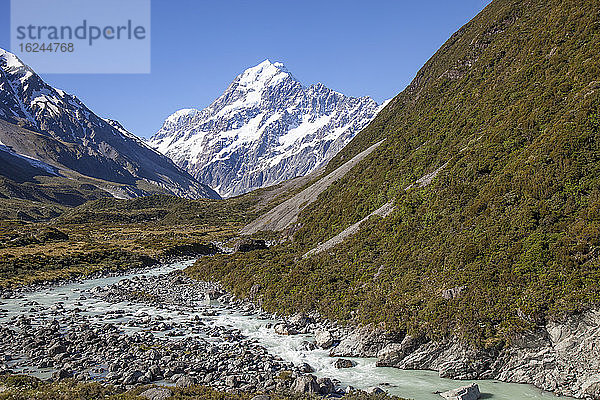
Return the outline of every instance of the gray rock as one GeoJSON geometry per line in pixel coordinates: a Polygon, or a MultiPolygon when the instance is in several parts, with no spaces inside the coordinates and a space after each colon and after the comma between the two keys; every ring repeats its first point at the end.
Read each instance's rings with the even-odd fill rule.
{"type": "Polygon", "coordinates": [[[475,400],[480,399],[481,395],[477,384],[473,383],[473,384],[465,386],[455,389],[440,393],[440,395],[447,400],[475,400]]]}
{"type": "Polygon", "coordinates": [[[251,398],[253,399],[250,400],[271,400],[271,397],[268,395],[257,395],[251,398]]]}
{"type": "Polygon", "coordinates": [[[334,363],[334,367],[338,369],[351,368],[355,366],[356,364],[355,362],[351,360],[344,359],[338,358],[334,363]]]}
{"type": "Polygon", "coordinates": [[[306,373],[310,373],[315,371],[314,368],[307,363],[302,363],[301,365],[300,363],[299,370],[302,372],[306,373]]]}
{"type": "Polygon", "coordinates": [[[332,346],[333,342],[333,338],[330,332],[325,330],[320,330],[316,332],[315,337],[315,345],[321,348],[326,349],[332,346]]]}
{"type": "Polygon", "coordinates": [[[366,392],[369,394],[380,394],[385,393],[381,388],[377,387],[371,387],[366,390],[366,392]]]}
{"type": "Polygon", "coordinates": [[[52,378],[55,380],[60,380],[72,377],[73,375],[72,371],[71,371],[67,369],[63,368],[57,371],[56,371],[52,374],[52,378]]]}
{"type": "Polygon", "coordinates": [[[227,378],[225,380],[225,384],[226,386],[231,388],[235,388],[239,386],[239,381],[238,377],[234,376],[227,376],[227,378]]]}
{"type": "Polygon", "coordinates": [[[186,388],[194,385],[195,384],[194,380],[190,377],[186,375],[183,375],[176,380],[176,386],[182,388],[186,388]]]}
{"type": "Polygon", "coordinates": [[[275,333],[279,334],[280,335],[296,335],[297,331],[296,330],[285,323],[279,323],[274,326],[275,333]]]}
{"type": "Polygon", "coordinates": [[[152,388],[148,389],[140,394],[139,396],[144,397],[149,400],[165,400],[172,396],[173,392],[169,389],[165,388],[161,388],[155,387],[156,388],[152,388]]]}
{"type": "Polygon", "coordinates": [[[300,345],[298,349],[302,351],[311,351],[316,349],[316,345],[314,343],[307,341],[303,341],[300,345]]]}
{"type": "Polygon", "coordinates": [[[403,335],[386,333],[381,327],[369,325],[357,328],[350,332],[347,336],[343,337],[339,344],[330,351],[330,356],[337,357],[376,357],[381,350],[391,343],[395,342],[399,342],[403,339],[403,335]]]}
{"type": "Polygon", "coordinates": [[[406,336],[401,343],[390,343],[376,354],[378,359],[376,365],[382,367],[390,366],[394,367],[398,367],[407,356],[415,352],[426,340],[423,338],[415,338],[411,336],[406,336]]]}
{"type": "Polygon", "coordinates": [[[53,356],[64,353],[67,351],[67,347],[59,343],[56,343],[48,349],[48,355],[53,356]]]}
{"type": "Polygon", "coordinates": [[[296,328],[299,329],[305,328],[308,324],[312,322],[310,318],[303,313],[297,313],[288,319],[288,322],[296,328]]]}
{"type": "Polygon", "coordinates": [[[597,382],[589,382],[585,387],[584,391],[585,395],[593,398],[594,399],[600,399],[600,381],[595,381],[597,382]]]}
{"type": "Polygon", "coordinates": [[[319,386],[319,394],[321,394],[325,395],[333,392],[335,388],[335,386],[331,379],[327,378],[319,378],[318,380],[317,378],[317,383],[319,386]]]}
{"type": "Polygon", "coordinates": [[[315,394],[319,392],[320,388],[315,376],[311,375],[302,375],[297,377],[293,384],[292,390],[297,393],[310,394],[315,394]]]}
{"type": "Polygon", "coordinates": [[[459,286],[453,288],[447,289],[442,291],[441,295],[443,299],[449,300],[454,299],[460,297],[462,293],[466,290],[466,286],[459,286]]]}
{"type": "Polygon", "coordinates": [[[138,383],[138,379],[142,377],[144,375],[141,371],[137,370],[130,372],[125,376],[123,380],[123,384],[126,385],[133,385],[137,383],[138,383]]]}

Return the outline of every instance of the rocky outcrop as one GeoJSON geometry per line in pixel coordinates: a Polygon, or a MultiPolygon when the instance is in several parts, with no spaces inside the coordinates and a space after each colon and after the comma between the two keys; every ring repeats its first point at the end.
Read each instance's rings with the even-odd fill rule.
{"type": "Polygon", "coordinates": [[[388,345],[403,338],[395,334],[386,333],[384,329],[376,326],[368,325],[369,326],[360,327],[353,330],[346,336],[342,338],[339,344],[330,350],[330,356],[335,357],[375,357],[388,345]]]}
{"type": "Polygon", "coordinates": [[[319,393],[319,385],[315,376],[311,375],[302,375],[298,377],[294,382],[292,390],[297,393],[310,394],[315,394],[319,393]]]}
{"type": "Polygon", "coordinates": [[[437,342],[407,336],[399,342],[388,343],[378,354],[377,366],[389,366],[404,369],[426,369],[439,371],[440,377],[456,379],[495,379],[507,382],[532,384],[542,389],[564,395],[580,398],[600,399],[600,311],[590,311],[584,314],[572,316],[562,321],[551,321],[536,331],[523,335],[502,349],[482,349],[463,344],[459,339],[437,342]]]}
{"type": "Polygon", "coordinates": [[[235,243],[234,247],[234,251],[245,252],[249,252],[251,251],[264,249],[269,248],[264,240],[247,238],[242,238],[235,243]]]}
{"type": "Polygon", "coordinates": [[[275,324],[274,329],[277,334],[286,336],[291,335],[296,335],[297,333],[294,328],[285,323],[280,323],[276,325],[275,324]]]}

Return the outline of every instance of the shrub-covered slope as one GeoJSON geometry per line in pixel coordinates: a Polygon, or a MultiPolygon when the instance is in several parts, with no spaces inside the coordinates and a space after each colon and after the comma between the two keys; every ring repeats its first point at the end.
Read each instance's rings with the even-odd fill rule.
{"type": "Polygon", "coordinates": [[[299,309],[317,309],[332,318],[362,322],[384,322],[389,329],[425,333],[432,337],[458,334],[474,342],[487,345],[511,339],[518,330],[533,328],[540,321],[583,310],[600,301],[600,272],[597,253],[600,242],[600,2],[573,0],[496,0],[452,37],[418,73],[411,85],[399,95],[328,165],[329,172],[383,137],[386,142],[302,211],[293,240],[263,251],[201,260],[190,273],[221,280],[240,295],[258,292],[266,309],[290,312],[299,309]],[[303,259],[302,255],[392,199],[396,209],[388,218],[371,218],[357,234],[327,252],[303,259]],[[419,178],[439,170],[429,185],[413,185],[419,178]],[[454,288],[456,297],[448,300],[442,291],[454,288]]]}

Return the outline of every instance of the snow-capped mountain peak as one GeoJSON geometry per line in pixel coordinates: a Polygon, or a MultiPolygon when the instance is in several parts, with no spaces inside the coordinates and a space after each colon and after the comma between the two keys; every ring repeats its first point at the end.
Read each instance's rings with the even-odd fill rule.
{"type": "Polygon", "coordinates": [[[289,78],[293,78],[281,62],[272,63],[267,59],[256,66],[248,69],[238,76],[234,82],[241,88],[244,88],[248,90],[261,90],[266,86],[275,86],[284,79],[289,78]]]}
{"type": "Polygon", "coordinates": [[[4,60],[6,68],[27,68],[20,60],[17,56],[5,50],[0,48],[0,59],[4,60]]]}
{"type": "Polygon", "coordinates": [[[247,69],[235,78],[222,95],[203,110],[187,109],[180,110],[168,117],[162,127],[149,141],[152,146],[168,156],[202,182],[208,184],[225,197],[238,195],[257,188],[278,183],[286,179],[306,174],[326,163],[364,127],[369,123],[379,110],[377,103],[369,97],[353,98],[332,90],[319,83],[307,87],[301,84],[281,62],[273,63],[268,59],[255,66],[247,69]]]}

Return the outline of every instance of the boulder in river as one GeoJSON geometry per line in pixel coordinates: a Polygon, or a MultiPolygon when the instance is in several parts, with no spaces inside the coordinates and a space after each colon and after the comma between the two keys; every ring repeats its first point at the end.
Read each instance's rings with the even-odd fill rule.
{"type": "Polygon", "coordinates": [[[305,351],[312,351],[316,349],[316,347],[314,343],[308,341],[304,341],[299,345],[298,350],[305,351]]]}
{"type": "Polygon", "coordinates": [[[296,335],[297,333],[295,329],[285,323],[279,323],[274,326],[274,329],[277,334],[282,335],[296,335]]]}
{"type": "Polygon", "coordinates": [[[477,384],[474,383],[472,384],[455,389],[440,393],[440,396],[447,400],[476,400],[482,398],[477,384]]]}
{"type": "Polygon", "coordinates": [[[307,363],[305,362],[301,364],[300,363],[299,370],[302,372],[309,373],[314,372],[314,368],[307,363]]]}
{"type": "Polygon", "coordinates": [[[330,332],[325,330],[321,330],[316,332],[315,337],[315,344],[319,347],[325,349],[326,349],[332,346],[333,342],[333,338],[330,332]]]}
{"type": "Polygon", "coordinates": [[[319,386],[319,394],[326,395],[331,393],[335,390],[335,386],[331,379],[329,378],[322,377],[322,378],[317,379],[317,383],[319,386]]]}
{"type": "Polygon", "coordinates": [[[334,363],[335,368],[340,369],[347,368],[351,368],[355,366],[356,364],[354,361],[346,359],[338,358],[334,363]]]}

